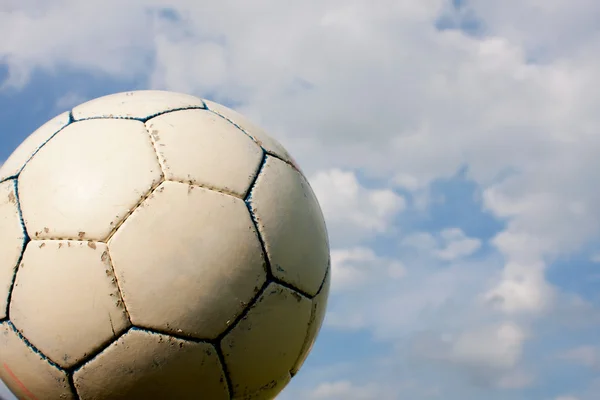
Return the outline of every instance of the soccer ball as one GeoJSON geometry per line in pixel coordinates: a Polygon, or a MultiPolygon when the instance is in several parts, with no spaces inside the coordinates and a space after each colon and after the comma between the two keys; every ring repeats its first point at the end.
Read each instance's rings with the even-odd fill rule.
{"type": "Polygon", "coordinates": [[[330,259],[328,237],[321,209],[304,175],[284,148],[267,134],[230,108],[188,95],[162,91],[139,91],[110,95],[84,103],[46,123],[25,140],[0,168],[0,377],[19,399],[127,400],[142,399],[273,399],[298,371],[312,347],[324,318],[330,282],[330,259]]]}

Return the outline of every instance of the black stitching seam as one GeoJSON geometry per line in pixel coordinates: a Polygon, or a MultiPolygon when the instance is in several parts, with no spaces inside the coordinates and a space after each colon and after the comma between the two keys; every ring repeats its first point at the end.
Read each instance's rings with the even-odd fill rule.
{"type": "Polygon", "coordinates": [[[0,181],[1,184],[10,180],[14,180],[14,189],[16,200],[17,209],[24,237],[23,243],[17,263],[14,267],[14,271],[9,289],[5,314],[7,316],[1,322],[6,321],[10,321],[10,305],[18,271],[22,261],[26,247],[31,240],[27,230],[23,215],[19,193],[18,179],[22,171],[38,152],[57,135],[68,126],[73,123],[73,116],[72,112],[69,112],[67,122],[55,132],[51,135],[38,147],[32,153],[23,164],[17,173],[0,181]]]}
{"type": "Polygon", "coordinates": [[[311,313],[305,337],[305,339],[301,348],[301,351],[298,357],[294,363],[294,367],[289,372],[292,379],[299,371],[299,369],[294,372],[293,370],[298,364],[303,355],[303,351],[307,351],[308,343],[311,339],[309,335],[313,323],[315,323],[315,316],[317,305],[315,302],[316,297],[320,295],[328,278],[331,273],[331,260],[329,257],[328,266],[324,278],[318,290],[313,299],[311,299],[312,302],[311,313]]]}
{"type": "Polygon", "coordinates": [[[23,234],[23,240],[20,253],[16,264],[13,269],[14,271],[12,275],[8,293],[5,314],[5,320],[10,320],[10,306],[15,283],[18,271],[22,262],[25,250],[27,246],[31,240],[27,232],[23,218],[22,213],[21,207],[19,199],[18,188],[18,183],[17,179],[14,179],[13,184],[13,188],[16,200],[18,214],[21,227],[23,234]]]}

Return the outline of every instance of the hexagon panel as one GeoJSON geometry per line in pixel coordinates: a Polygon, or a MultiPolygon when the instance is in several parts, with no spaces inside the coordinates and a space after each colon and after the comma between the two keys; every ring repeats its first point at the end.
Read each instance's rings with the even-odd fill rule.
{"type": "Polygon", "coordinates": [[[185,110],[165,114],[152,119],[145,124],[153,137],[167,180],[187,182],[232,194],[239,197],[244,197],[256,175],[262,159],[263,151],[257,144],[239,129],[224,119],[207,110],[185,110]]]}
{"type": "Polygon", "coordinates": [[[0,181],[9,177],[17,175],[30,158],[54,135],[64,127],[69,124],[69,113],[65,112],[52,119],[40,127],[25,139],[4,163],[0,168],[0,181]]]}
{"type": "Polygon", "coordinates": [[[117,93],[91,100],[87,102],[77,106],[73,110],[73,116],[75,120],[79,120],[89,118],[115,118],[144,119],[162,112],[178,109],[193,107],[204,107],[204,102],[200,99],[191,95],[155,90],[144,90],[140,91],[117,93]]]}
{"type": "Polygon", "coordinates": [[[312,304],[310,300],[294,291],[275,283],[270,283],[241,320],[222,340],[221,345],[226,366],[229,372],[235,398],[245,398],[251,396],[263,397],[263,390],[275,395],[274,390],[283,388],[282,382],[290,379],[289,373],[301,353],[306,336],[308,323],[310,319],[312,304]],[[274,381],[271,377],[280,377],[274,381]]]}
{"type": "Polygon", "coordinates": [[[190,336],[202,339],[217,337],[239,316],[266,280],[265,264],[260,243],[244,202],[238,198],[202,188],[168,181],[161,184],[153,193],[125,222],[110,240],[109,246],[119,284],[133,324],[172,334],[190,336]]]}
{"type": "Polygon", "coordinates": [[[225,400],[229,399],[228,390],[222,366],[213,346],[207,343],[196,343],[171,337],[166,335],[148,332],[134,328],[130,330],[96,357],[74,373],[74,385],[81,399],[107,400],[188,399],[195,399],[225,400]]]}
{"type": "Polygon", "coordinates": [[[110,263],[106,245],[101,243],[68,241],[32,241],[28,245],[18,272],[13,291],[10,309],[11,320],[15,326],[33,345],[54,362],[64,368],[71,367],[92,354],[127,328],[129,323],[110,263]]]}
{"type": "Polygon", "coordinates": [[[162,178],[162,172],[149,136],[142,122],[131,120],[105,120],[99,119],[72,123],[64,129],[36,154],[23,170],[19,179],[19,191],[23,216],[31,239],[72,239],[103,240],[130,211],[162,178]]]}
{"type": "Polygon", "coordinates": [[[229,108],[205,99],[206,108],[231,121],[242,129],[248,134],[261,146],[268,152],[273,154],[289,162],[294,163],[293,159],[281,144],[262,129],[248,119],[237,112],[229,108]]]}
{"type": "Polygon", "coordinates": [[[312,300],[312,311],[309,323],[308,332],[299,357],[291,371],[292,374],[296,374],[302,366],[311,352],[325,317],[330,287],[331,275],[331,268],[330,266],[322,286],[316,296],[312,300]]]}
{"type": "Polygon", "coordinates": [[[234,400],[272,400],[277,399],[278,394],[288,385],[292,378],[289,372],[283,375],[283,376],[276,380],[271,381],[270,383],[262,387],[257,391],[251,394],[246,395],[242,397],[231,398],[234,400]]]}
{"type": "Polygon", "coordinates": [[[10,325],[6,322],[0,325],[0,378],[18,398],[30,400],[41,399],[55,399],[74,400],[68,380],[67,374],[52,364],[23,341],[10,325]]]}
{"type": "Polygon", "coordinates": [[[275,277],[312,296],[316,294],[325,276],[329,260],[328,236],[323,216],[317,200],[310,186],[302,174],[281,160],[268,156],[265,164],[257,179],[249,200],[271,264],[271,271],[275,277]]]}
{"type": "Polygon", "coordinates": [[[15,180],[9,180],[0,184],[0,225],[3,229],[0,229],[0,319],[7,318],[6,314],[10,290],[13,279],[20,256],[24,246],[25,236],[19,215],[17,194],[15,188],[15,180]]]}

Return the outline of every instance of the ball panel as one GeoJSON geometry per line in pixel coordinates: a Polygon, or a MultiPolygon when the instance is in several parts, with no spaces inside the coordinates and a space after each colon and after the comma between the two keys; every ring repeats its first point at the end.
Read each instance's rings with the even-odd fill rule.
{"type": "Polygon", "coordinates": [[[0,181],[12,176],[16,176],[31,157],[55,134],[67,125],[68,125],[70,120],[69,113],[65,112],[50,120],[35,131],[23,141],[4,163],[0,168],[0,181]]]}
{"type": "Polygon", "coordinates": [[[11,319],[17,329],[37,348],[50,359],[63,368],[69,368],[92,354],[127,328],[129,323],[111,267],[106,245],[100,243],[68,241],[32,241],[28,245],[18,272],[10,306],[11,319]]]}
{"type": "Polygon", "coordinates": [[[262,158],[262,151],[255,142],[232,124],[211,112],[204,110],[185,110],[165,114],[152,119],[146,123],[148,130],[153,136],[165,175],[166,179],[191,183],[244,197],[256,174],[262,158]]]}
{"type": "Polygon", "coordinates": [[[268,152],[273,154],[289,162],[293,162],[293,160],[289,154],[281,144],[262,129],[237,112],[220,104],[207,100],[204,101],[208,109],[229,120],[238,126],[253,138],[261,146],[268,152]]]}
{"type": "Polygon", "coordinates": [[[0,325],[0,377],[12,392],[20,399],[58,399],[71,400],[75,399],[69,385],[67,374],[51,364],[23,341],[9,324],[6,322],[0,325]]]}
{"type": "Polygon", "coordinates": [[[251,209],[254,215],[270,261],[273,275],[277,278],[312,296],[316,294],[324,279],[329,259],[328,237],[324,220],[319,204],[310,186],[302,174],[281,160],[268,156],[265,164],[257,179],[250,198],[251,209]]]}
{"type": "Polygon", "coordinates": [[[129,120],[88,120],[71,124],[64,129],[33,158],[24,169],[19,180],[19,191],[23,215],[29,235],[35,239],[48,239],[53,238],[103,240],[130,211],[162,178],[162,172],[148,133],[142,122],[129,120]]]}
{"type": "Polygon", "coordinates": [[[15,188],[15,180],[10,180],[0,184],[0,287],[0,319],[7,318],[6,314],[10,290],[17,265],[21,255],[25,240],[25,236],[19,215],[17,194],[15,188]]]}
{"type": "Polygon", "coordinates": [[[197,399],[230,399],[223,370],[214,347],[207,343],[196,343],[178,339],[165,335],[143,331],[133,328],[97,356],[74,373],[74,384],[81,400],[102,400],[197,399]]]}
{"type": "Polygon", "coordinates": [[[204,108],[204,102],[199,98],[186,94],[155,90],[142,90],[137,91],[118,93],[94,99],[77,106],[73,110],[73,116],[75,120],[79,120],[89,118],[118,118],[143,119],[164,112],[172,110],[193,107],[204,108]]]}
{"type": "Polygon", "coordinates": [[[325,317],[330,287],[331,273],[331,268],[329,267],[325,280],[318,294],[312,299],[312,311],[307,334],[300,356],[291,371],[291,373],[295,375],[300,369],[306,360],[312,349],[316,340],[323,323],[325,317]]]}
{"type": "Polygon", "coordinates": [[[109,246],[118,280],[133,324],[177,335],[187,335],[202,339],[215,338],[227,328],[244,309],[266,281],[265,264],[257,235],[244,202],[240,199],[213,191],[176,182],[163,182],[153,193],[125,222],[110,240],[109,246]]]}
{"type": "Polygon", "coordinates": [[[222,339],[221,347],[232,384],[235,398],[244,398],[250,395],[259,394],[261,390],[271,390],[276,387],[283,389],[275,377],[286,377],[300,354],[306,335],[308,323],[311,315],[311,301],[298,293],[276,283],[270,283],[238,324],[222,339]]]}
{"type": "Polygon", "coordinates": [[[277,397],[289,383],[292,377],[289,372],[278,378],[273,380],[268,384],[261,388],[257,391],[253,393],[244,395],[240,397],[234,397],[233,400],[272,400],[277,398],[277,397]]]}

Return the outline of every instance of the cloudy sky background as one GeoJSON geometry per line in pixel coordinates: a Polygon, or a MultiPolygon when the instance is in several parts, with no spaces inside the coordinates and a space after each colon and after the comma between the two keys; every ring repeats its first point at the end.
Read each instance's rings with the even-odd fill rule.
{"type": "Polygon", "coordinates": [[[451,400],[596,400],[600,385],[600,95],[600,2],[593,0],[329,0],[281,1],[127,0],[0,0],[0,160],[4,160],[29,133],[53,116],[85,100],[118,91],[152,88],[189,92],[236,108],[272,133],[288,148],[308,175],[324,209],[331,234],[333,278],[329,312],[317,344],[305,367],[280,397],[284,400],[446,399],[451,400]]]}

